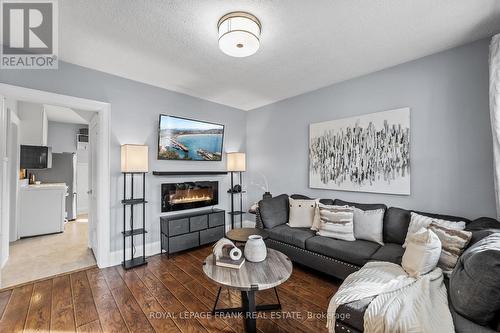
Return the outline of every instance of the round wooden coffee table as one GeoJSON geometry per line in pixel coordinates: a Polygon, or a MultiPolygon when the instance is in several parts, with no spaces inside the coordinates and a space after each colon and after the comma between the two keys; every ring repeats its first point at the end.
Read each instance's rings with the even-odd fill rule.
{"type": "Polygon", "coordinates": [[[276,287],[286,281],[291,275],[293,267],[289,258],[284,254],[278,251],[267,248],[268,253],[265,260],[258,263],[254,263],[246,260],[240,269],[236,269],[217,266],[215,264],[213,254],[209,255],[205,260],[203,264],[203,271],[207,277],[221,287],[239,290],[241,292],[242,308],[233,308],[217,309],[217,304],[221,289],[219,289],[212,314],[243,314],[245,321],[245,327],[247,332],[256,332],[256,312],[282,309],[276,287]],[[255,291],[270,289],[274,288],[278,303],[277,304],[255,305],[255,291]]]}
{"type": "Polygon", "coordinates": [[[268,232],[262,229],[254,228],[234,228],[236,229],[229,230],[226,234],[226,238],[234,242],[242,243],[246,243],[247,240],[250,235],[260,235],[265,240],[268,236],[268,232]]]}

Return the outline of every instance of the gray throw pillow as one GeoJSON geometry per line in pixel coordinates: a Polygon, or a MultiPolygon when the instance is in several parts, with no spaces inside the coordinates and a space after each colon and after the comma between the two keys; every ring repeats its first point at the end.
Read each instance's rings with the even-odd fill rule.
{"type": "Polygon", "coordinates": [[[499,281],[500,273],[500,233],[496,233],[482,239],[465,251],[460,258],[457,265],[453,271],[450,280],[449,294],[453,306],[456,311],[465,317],[481,325],[488,325],[494,318],[496,314],[500,309],[500,285],[499,281]]]}
{"type": "Polygon", "coordinates": [[[260,214],[263,224],[265,228],[272,228],[279,225],[287,223],[289,218],[289,202],[288,195],[284,194],[272,198],[261,200],[259,203],[259,208],[260,214]]]}

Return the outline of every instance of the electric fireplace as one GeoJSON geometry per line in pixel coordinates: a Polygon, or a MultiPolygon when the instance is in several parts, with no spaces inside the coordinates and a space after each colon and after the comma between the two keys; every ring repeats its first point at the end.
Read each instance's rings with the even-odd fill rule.
{"type": "Polygon", "coordinates": [[[199,181],[197,182],[192,182],[172,183],[162,184],[161,188],[162,202],[162,206],[161,211],[164,212],[177,211],[187,209],[197,208],[216,205],[218,204],[218,181],[199,181]]]}

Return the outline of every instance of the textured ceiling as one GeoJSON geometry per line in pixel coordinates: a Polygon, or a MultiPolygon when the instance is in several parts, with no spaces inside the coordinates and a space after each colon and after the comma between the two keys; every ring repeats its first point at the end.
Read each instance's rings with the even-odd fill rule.
{"type": "Polygon", "coordinates": [[[65,61],[245,110],[251,109],[351,78],[392,66],[489,36],[500,31],[500,0],[492,0],[255,0],[251,1],[235,0],[65,0],[60,2],[60,56],[65,61]],[[235,10],[249,11],[262,21],[261,49],[249,58],[230,58],[218,49],[216,23],[222,15],[235,10]]]}

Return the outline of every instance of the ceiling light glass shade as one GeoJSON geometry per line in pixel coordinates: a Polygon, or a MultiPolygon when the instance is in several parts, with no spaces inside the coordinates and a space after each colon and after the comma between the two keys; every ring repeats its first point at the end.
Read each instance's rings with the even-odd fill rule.
{"type": "Polygon", "coordinates": [[[220,19],[218,25],[219,47],[225,54],[235,57],[246,57],[255,53],[260,48],[260,42],[261,26],[259,20],[254,16],[248,13],[242,12],[234,12],[225,15],[220,19]]]}

